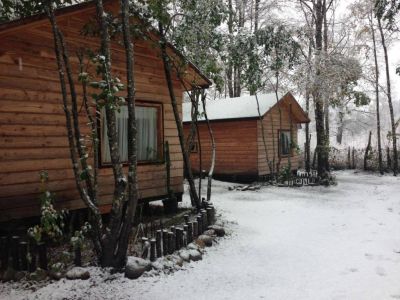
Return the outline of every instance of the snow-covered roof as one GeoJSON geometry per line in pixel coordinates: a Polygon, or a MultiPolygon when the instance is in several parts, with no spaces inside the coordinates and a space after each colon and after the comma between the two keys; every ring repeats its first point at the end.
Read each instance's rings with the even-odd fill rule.
{"type": "MultiPolygon", "coordinates": [[[[256,96],[245,96],[234,98],[224,98],[206,101],[206,109],[209,120],[239,119],[246,118],[253,118],[259,116],[257,105],[256,96]]],[[[263,115],[267,113],[277,102],[276,93],[269,93],[267,94],[257,94],[260,110],[260,114],[263,115]]],[[[192,103],[183,103],[183,122],[191,122],[191,111],[192,103]]],[[[199,121],[205,120],[203,114],[202,116],[203,108],[201,102],[199,108],[200,118],[199,116],[199,121]]],[[[278,93],[278,98],[280,99],[285,95],[281,93],[278,93]]]]}

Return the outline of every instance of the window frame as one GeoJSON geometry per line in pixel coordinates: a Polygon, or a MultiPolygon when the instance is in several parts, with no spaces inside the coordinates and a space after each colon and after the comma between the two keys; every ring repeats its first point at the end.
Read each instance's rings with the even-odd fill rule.
{"type": "Polygon", "coordinates": [[[289,129],[279,129],[278,132],[278,152],[279,158],[284,158],[291,157],[295,156],[293,154],[293,150],[291,146],[293,139],[293,135],[291,130],[289,129]],[[288,132],[290,136],[289,153],[287,154],[282,154],[281,139],[281,133],[283,133],[284,132],[288,132]]]}
{"type": "Polygon", "coordinates": [[[198,153],[198,143],[197,141],[193,141],[192,145],[191,145],[192,147],[190,149],[190,153],[198,153]]]}
{"type": "MultiPolygon", "coordinates": [[[[157,159],[153,160],[147,160],[137,161],[137,165],[153,165],[164,164],[165,160],[164,153],[164,111],[162,102],[149,101],[141,100],[135,100],[135,107],[153,107],[157,109],[157,159]]],[[[102,134],[103,125],[100,117],[96,123],[98,124],[98,128],[97,132],[99,141],[99,150],[98,152],[99,168],[110,168],[112,165],[112,163],[104,162],[103,160],[102,149],[103,145],[102,134]]],[[[124,166],[129,165],[129,161],[124,161],[120,163],[124,166]]]]}

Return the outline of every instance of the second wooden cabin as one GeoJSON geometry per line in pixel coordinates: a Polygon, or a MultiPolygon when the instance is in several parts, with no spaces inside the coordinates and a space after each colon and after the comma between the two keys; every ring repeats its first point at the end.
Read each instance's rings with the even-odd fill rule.
{"type": "MultiPolygon", "coordinates": [[[[255,96],[247,96],[236,98],[227,98],[206,102],[206,112],[210,121],[216,144],[216,162],[214,174],[216,178],[229,179],[240,181],[252,181],[271,174],[273,169],[278,172],[290,166],[293,171],[299,168],[300,158],[298,151],[297,141],[298,129],[301,128],[301,124],[311,122],[307,114],[301,107],[291,93],[278,95],[278,102],[275,93],[258,95],[258,104],[255,96]]],[[[190,152],[191,164],[194,173],[198,174],[200,170],[200,152],[202,160],[202,170],[208,170],[211,162],[211,140],[203,112],[202,105],[199,105],[198,125],[200,145],[196,136],[190,152]]],[[[183,120],[186,137],[189,136],[191,128],[192,103],[184,103],[183,114],[183,120]]]]}

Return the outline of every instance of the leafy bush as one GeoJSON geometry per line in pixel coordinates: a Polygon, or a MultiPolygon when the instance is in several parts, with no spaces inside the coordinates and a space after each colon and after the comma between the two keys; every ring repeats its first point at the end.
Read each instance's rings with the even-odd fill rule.
{"type": "Polygon", "coordinates": [[[41,185],[40,189],[41,193],[40,199],[41,209],[41,213],[40,224],[33,227],[29,228],[27,234],[31,237],[38,243],[46,239],[54,241],[58,241],[63,235],[62,229],[64,228],[64,222],[66,211],[62,210],[59,212],[54,208],[53,204],[55,200],[55,194],[48,190],[48,175],[47,171],[40,171],[40,179],[41,185]]]}

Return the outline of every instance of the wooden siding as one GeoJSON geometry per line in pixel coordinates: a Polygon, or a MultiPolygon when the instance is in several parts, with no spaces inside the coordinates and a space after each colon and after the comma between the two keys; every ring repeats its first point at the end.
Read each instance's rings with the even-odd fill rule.
{"type": "MultiPolygon", "coordinates": [[[[290,130],[290,116],[288,107],[282,104],[283,105],[273,107],[263,118],[263,123],[268,155],[269,160],[272,162],[274,156],[275,157],[275,166],[280,162],[280,169],[288,166],[289,158],[285,157],[279,158],[279,130],[290,130]],[[280,106],[280,112],[278,111],[280,106]]],[[[257,132],[258,154],[258,175],[265,175],[271,173],[267,164],[265,149],[263,141],[261,124],[259,120],[257,122],[257,132]]],[[[294,170],[298,169],[299,165],[299,156],[294,149],[290,158],[291,165],[291,169],[294,170]]],[[[292,136],[296,144],[297,142],[297,123],[292,119],[292,136]]]]}
{"type": "MultiPolygon", "coordinates": [[[[214,134],[216,146],[216,156],[215,175],[224,175],[257,176],[257,126],[255,120],[234,120],[232,121],[217,121],[211,122],[212,129],[214,134]]],[[[209,170],[211,162],[211,142],[206,123],[200,122],[199,127],[202,151],[202,165],[203,170],[209,170]]],[[[199,152],[190,154],[192,168],[197,174],[199,171],[199,152]]],[[[190,123],[184,123],[185,135],[187,138],[190,128],[190,123]]]]}
{"type": "MultiPolygon", "coordinates": [[[[48,171],[50,180],[49,189],[56,193],[58,207],[76,209],[84,207],[75,187],[69,154],[64,115],[53,46],[53,40],[49,24],[42,22],[35,26],[25,26],[22,32],[15,30],[0,36],[0,221],[35,215],[39,215],[39,171],[44,169],[48,171]]],[[[139,100],[163,103],[164,140],[170,143],[172,187],[175,192],[183,192],[183,165],[176,128],[160,57],[152,43],[147,41],[139,41],[135,46],[135,70],[136,96],[139,100]]],[[[75,76],[76,78],[78,63],[75,53],[81,47],[97,50],[100,42],[95,38],[82,37],[79,33],[82,27],[88,19],[88,12],[58,17],[59,25],[65,35],[75,76]]],[[[150,164],[138,166],[140,198],[154,197],[166,194],[165,179],[166,181],[165,164],[150,164]]],[[[112,200],[113,182],[111,168],[101,168],[99,174],[100,203],[107,209],[112,200]]],[[[112,53],[113,73],[118,75],[124,83],[125,56],[123,49],[117,43],[112,42],[112,53]]],[[[174,86],[180,108],[181,106],[182,86],[175,77],[174,86]]],[[[88,134],[87,119],[83,111],[80,115],[82,134],[88,134]]],[[[77,84],[77,94],[82,95],[81,86],[77,84]]]]}

